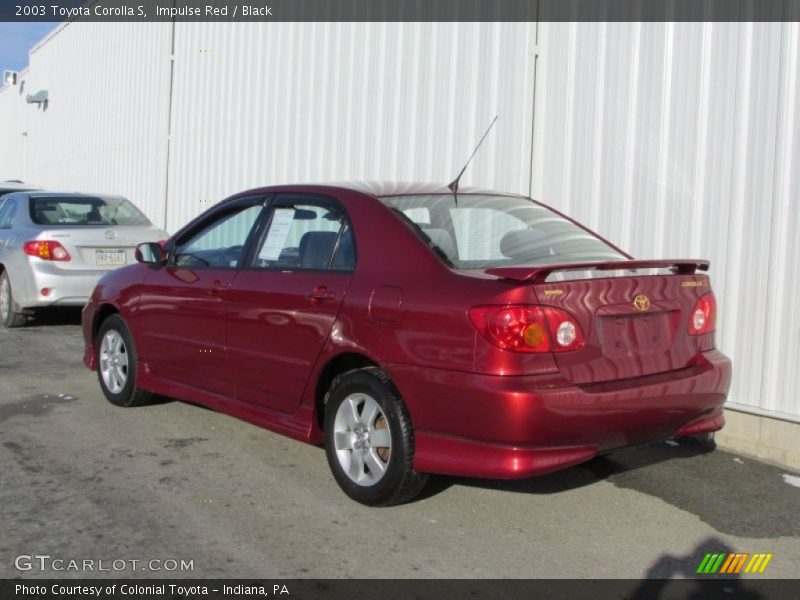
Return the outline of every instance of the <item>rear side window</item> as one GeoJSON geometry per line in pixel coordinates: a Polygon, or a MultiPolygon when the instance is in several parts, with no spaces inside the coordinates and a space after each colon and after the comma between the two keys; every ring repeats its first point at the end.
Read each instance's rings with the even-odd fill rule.
{"type": "Polygon", "coordinates": [[[12,224],[16,209],[16,201],[8,199],[4,201],[0,199],[0,229],[10,228],[12,224]]]}
{"type": "Polygon", "coordinates": [[[597,236],[541,205],[523,197],[468,194],[459,195],[457,201],[451,194],[387,197],[382,199],[406,224],[410,225],[433,251],[450,266],[459,269],[480,269],[504,266],[532,266],[546,264],[625,260],[625,256],[597,236]]]}
{"type": "Polygon", "coordinates": [[[130,202],[123,198],[97,197],[87,196],[49,197],[35,197],[30,199],[30,215],[33,222],[40,225],[73,226],[90,226],[94,225],[105,226],[151,226],[150,221],[130,202]]]}

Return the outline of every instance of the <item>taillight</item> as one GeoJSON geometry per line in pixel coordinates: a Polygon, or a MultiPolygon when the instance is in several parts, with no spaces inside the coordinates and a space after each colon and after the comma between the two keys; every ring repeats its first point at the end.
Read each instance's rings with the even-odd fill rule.
{"type": "Polygon", "coordinates": [[[470,309],[469,317],[476,329],[490,342],[497,347],[507,351],[534,353],[561,352],[576,350],[584,346],[584,338],[580,327],[573,317],[564,311],[553,307],[525,306],[480,306],[470,309]]]}
{"type": "Polygon", "coordinates": [[[582,331],[580,327],[573,317],[563,310],[551,307],[544,307],[543,309],[547,318],[549,327],[553,341],[553,347],[558,352],[563,352],[577,350],[584,346],[584,339],[582,331]]]}
{"type": "Polygon", "coordinates": [[[697,302],[691,312],[689,322],[688,331],[690,335],[698,335],[710,333],[715,330],[716,322],[716,301],[713,292],[709,292],[701,297],[697,302]]]}
{"type": "Polygon", "coordinates": [[[37,257],[44,260],[55,261],[70,261],[71,257],[65,248],[57,241],[46,240],[44,241],[29,241],[24,243],[23,249],[26,254],[37,257]]]}

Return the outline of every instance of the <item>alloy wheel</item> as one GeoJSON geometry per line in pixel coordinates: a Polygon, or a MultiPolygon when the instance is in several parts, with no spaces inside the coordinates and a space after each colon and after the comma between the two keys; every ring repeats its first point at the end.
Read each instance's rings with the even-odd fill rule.
{"type": "Polygon", "coordinates": [[[337,458],[342,469],[353,482],[361,486],[372,486],[382,479],[388,468],[391,455],[391,436],[386,417],[378,402],[366,393],[353,393],[346,397],[337,410],[334,422],[334,442],[337,458]]]}
{"type": "Polygon", "coordinates": [[[120,393],[125,386],[128,376],[128,353],[123,339],[120,333],[112,329],[106,332],[103,338],[100,350],[100,369],[104,384],[111,393],[116,394],[120,393]]]}

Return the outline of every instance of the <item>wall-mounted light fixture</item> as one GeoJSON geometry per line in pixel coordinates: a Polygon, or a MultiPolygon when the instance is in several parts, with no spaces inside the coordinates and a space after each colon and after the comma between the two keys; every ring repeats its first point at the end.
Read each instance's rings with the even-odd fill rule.
{"type": "Polygon", "coordinates": [[[26,99],[27,103],[32,104],[46,104],[48,101],[48,90],[41,90],[33,94],[27,95],[26,99]]]}
{"type": "Polygon", "coordinates": [[[18,79],[18,75],[19,75],[17,71],[9,70],[4,70],[4,83],[7,85],[13,86],[17,84],[18,79]]]}

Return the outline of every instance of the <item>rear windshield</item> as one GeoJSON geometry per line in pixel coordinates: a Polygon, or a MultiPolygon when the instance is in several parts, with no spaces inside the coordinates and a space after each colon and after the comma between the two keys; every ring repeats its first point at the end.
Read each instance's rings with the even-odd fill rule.
{"type": "Polygon", "coordinates": [[[392,209],[449,265],[458,269],[480,269],[503,266],[532,266],[545,264],[624,260],[628,258],[594,235],[550,210],[528,199],[519,197],[469,194],[459,195],[456,201],[452,194],[385,197],[380,200],[392,209]]]}
{"type": "Polygon", "coordinates": [[[150,222],[131,202],[122,198],[108,198],[85,196],[74,196],[70,197],[48,197],[30,198],[30,215],[33,222],[42,225],[95,225],[110,226],[114,225],[129,226],[149,226],[150,222]]]}

